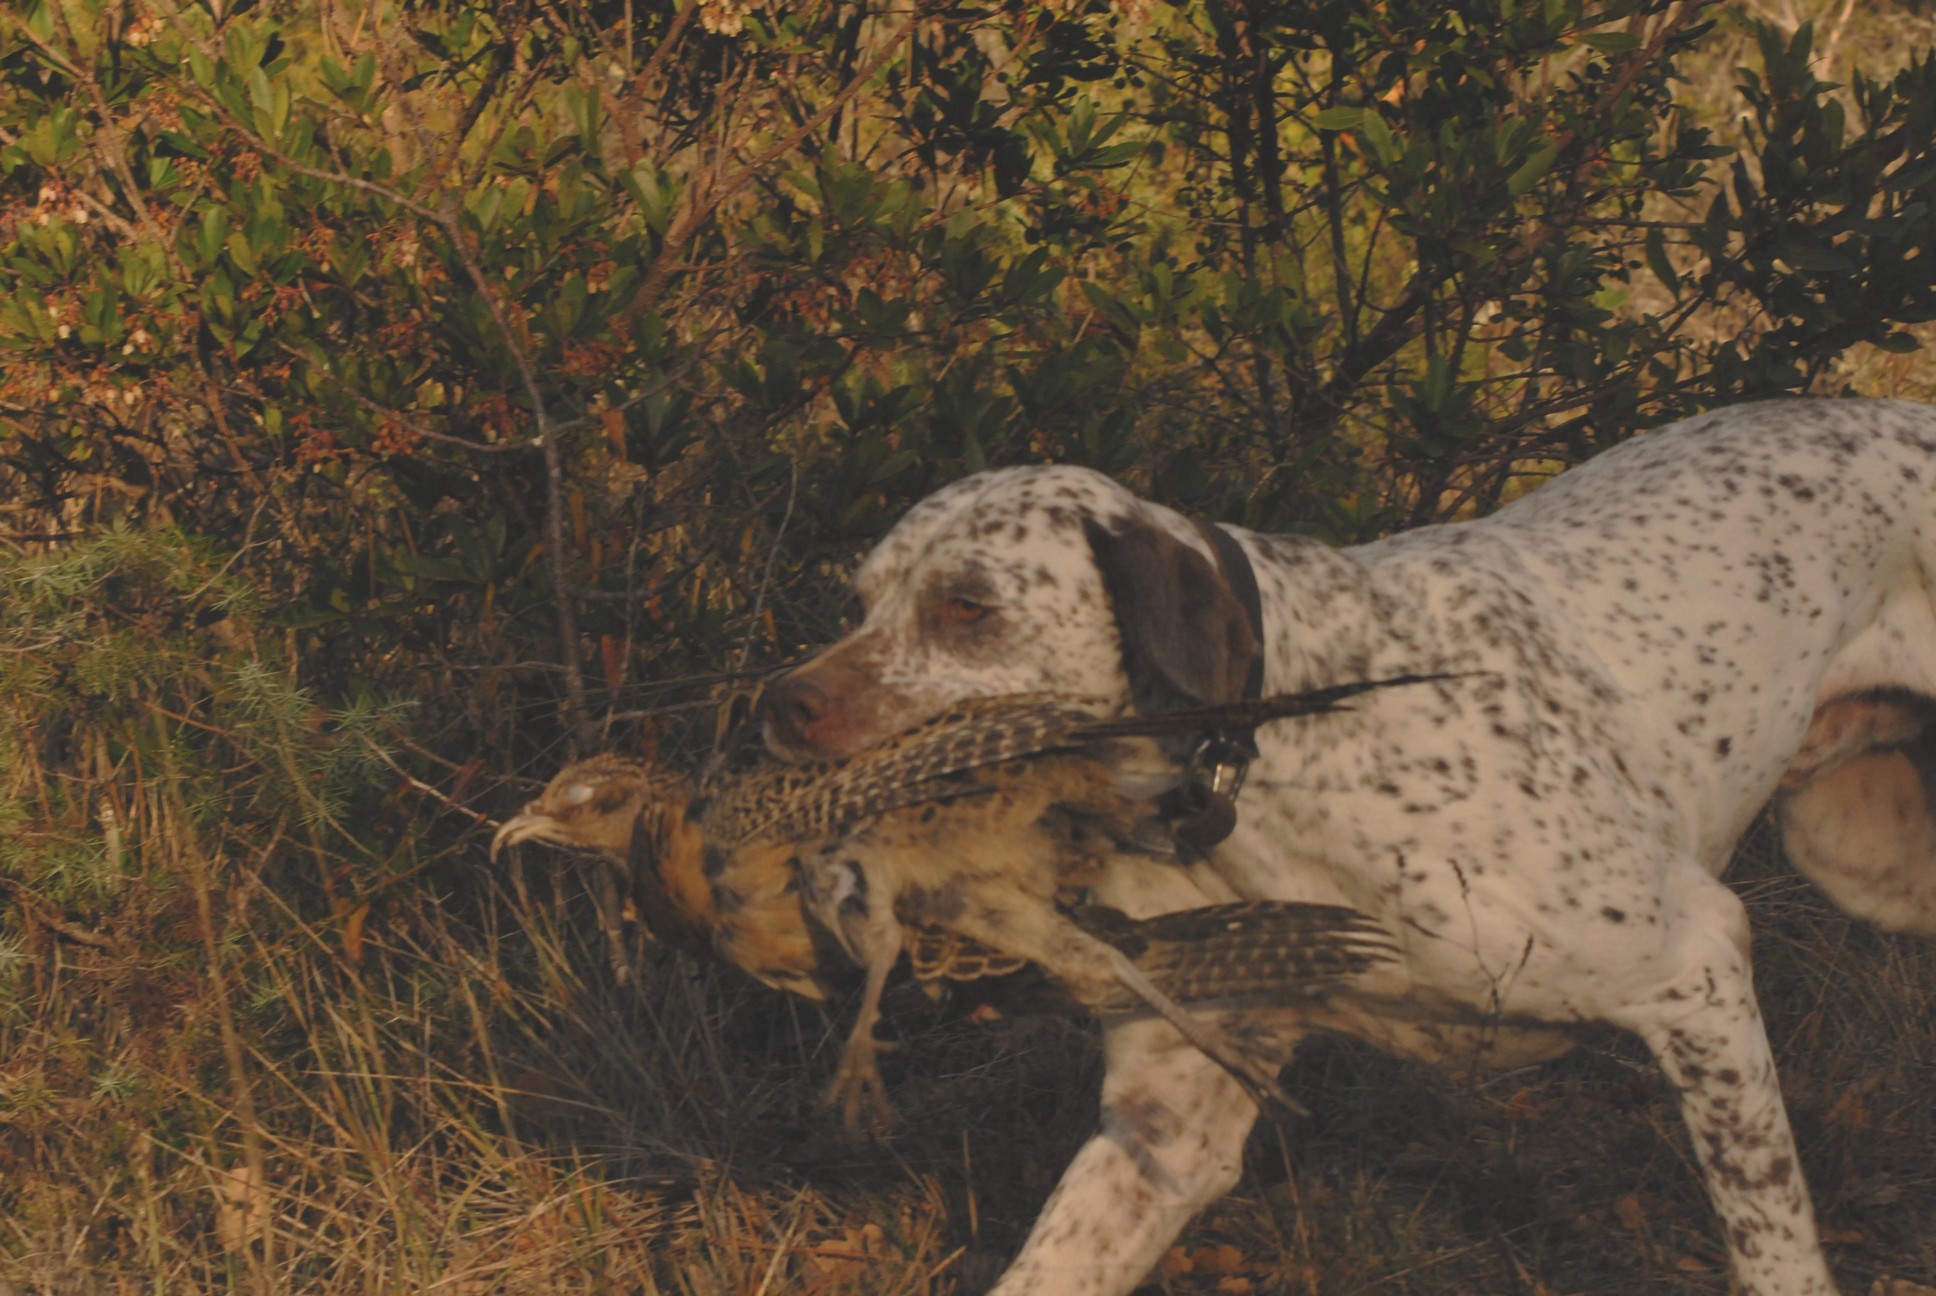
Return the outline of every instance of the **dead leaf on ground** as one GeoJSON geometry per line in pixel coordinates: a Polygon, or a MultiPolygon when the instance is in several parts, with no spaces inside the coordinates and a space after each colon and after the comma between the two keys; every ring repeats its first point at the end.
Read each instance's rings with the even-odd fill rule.
{"type": "Polygon", "coordinates": [[[1621,1225],[1630,1231],[1643,1232],[1647,1227],[1647,1216],[1639,1195],[1628,1193],[1616,1198],[1613,1204],[1613,1210],[1621,1225]]]}
{"type": "Polygon", "coordinates": [[[1209,1275],[1235,1275],[1246,1267],[1246,1259],[1243,1252],[1234,1245],[1223,1244],[1198,1248],[1193,1254],[1194,1266],[1196,1270],[1209,1275]]]}
{"type": "Polygon", "coordinates": [[[1848,1091],[1834,1103],[1823,1119],[1833,1129],[1858,1132],[1870,1129],[1874,1121],[1860,1088],[1848,1091]]]}
{"type": "Polygon", "coordinates": [[[237,1164],[217,1176],[216,1191],[215,1231],[218,1242],[226,1252],[233,1253],[242,1250],[262,1235],[266,1229],[270,1213],[268,1186],[260,1182],[252,1166],[237,1164]]]}
{"type": "Polygon", "coordinates": [[[1510,1120],[1525,1120],[1535,1118],[1541,1114],[1550,1104],[1531,1088],[1527,1087],[1519,1089],[1506,1100],[1503,1115],[1510,1120]]]}

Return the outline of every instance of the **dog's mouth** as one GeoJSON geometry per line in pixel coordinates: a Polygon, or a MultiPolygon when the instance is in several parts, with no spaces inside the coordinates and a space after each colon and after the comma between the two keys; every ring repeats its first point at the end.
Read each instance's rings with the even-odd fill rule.
{"type": "Polygon", "coordinates": [[[757,710],[767,750],[778,759],[795,763],[848,757],[922,718],[897,692],[861,679],[850,670],[822,669],[818,662],[790,673],[766,687],[757,710]]]}

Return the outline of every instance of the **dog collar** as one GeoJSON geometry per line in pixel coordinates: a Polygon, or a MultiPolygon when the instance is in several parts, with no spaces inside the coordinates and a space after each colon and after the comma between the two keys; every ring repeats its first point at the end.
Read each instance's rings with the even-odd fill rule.
{"type": "MultiPolygon", "coordinates": [[[[1186,844],[1205,851],[1227,839],[1237,823],[1236,798],[1245,780],[1250,762],[1257,754],[1254,725],[1215,729],[1203,735],[1187,762],[1184,783],[1169,795],[1167,808],[1175,835],[1186,844]]],[[[1215,524],[1197,521],[1198,529],[1215,554],[1220,571],[1241,605],[1250,624],[1255,645],[1241,700],[1252,701],[1262,697],[1265,653],[1260,592],[1252,565],[1239,542],[1227,531],[1215,524]]]]}

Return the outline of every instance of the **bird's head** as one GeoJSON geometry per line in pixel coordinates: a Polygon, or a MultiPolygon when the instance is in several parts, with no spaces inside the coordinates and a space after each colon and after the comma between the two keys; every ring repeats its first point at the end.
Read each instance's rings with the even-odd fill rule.
{"type": "Polygon", "coordinates": [[[611,754],[601,754],[569,765],[551,780],[540,796],[528,803],[522,812],[502,824],[492,840],[491,853],[494,858],[506,846],[532,840],[593,849],[622,857],[629,851],[637,817],[646,804],[672,795],[679,780],[639,760],[611,754]]]}

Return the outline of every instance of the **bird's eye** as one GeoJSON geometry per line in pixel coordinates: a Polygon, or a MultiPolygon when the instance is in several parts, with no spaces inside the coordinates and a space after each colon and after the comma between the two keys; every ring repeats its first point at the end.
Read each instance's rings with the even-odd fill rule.
{"type": "Polygon", "coordinates": [[[591,799],[595,790],[591,784],[575,784],[567,792],[564,799],[567,805],[580,805],[591,799]]]}

